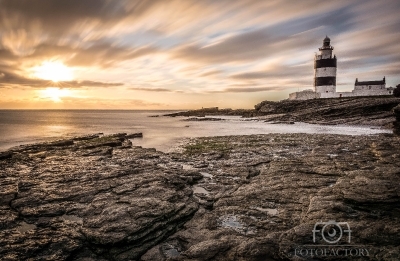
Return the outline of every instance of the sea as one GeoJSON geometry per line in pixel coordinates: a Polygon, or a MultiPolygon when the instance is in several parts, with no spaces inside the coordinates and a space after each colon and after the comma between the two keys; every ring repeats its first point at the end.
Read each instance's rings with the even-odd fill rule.
{"type": "Polygon", "coordinates": [[[132,140],[133,145],[151,148],[166,152],[175,150],[181,142],[190,138],[211,136],[242,135],[277,133],[299,133],[361,135],[370,135],[380,133],[393,133],[389,130],[365,126],[328,125],[319,125],[303,123],[287,124],[272,124],[252,118],[242,118],[238,116],[214,116],[225,120],[221,121],[184,121],[185,117],[167,117],[163,115],[177,111],[161,111],[115,110],[0,110],[0,152],[19,145],[42,142],[83,135],[99,133],[107,134],[120,133],[143,133],[143,138],[132,140]]]}

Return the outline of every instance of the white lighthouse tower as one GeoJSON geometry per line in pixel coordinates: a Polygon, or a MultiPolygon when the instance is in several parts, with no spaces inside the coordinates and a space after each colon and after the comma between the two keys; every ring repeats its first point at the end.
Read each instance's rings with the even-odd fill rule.
{"type": "Polygon", "coordinates": [[[332,56],[333,48],[330,44],[330,39],[327,35],[323,41],[323,46],[319,48],[320,54],[316,54],[314,60],[314,91],[311,89],[307,89],[302,91],[291,93],[289,95],[289,100],[304,100],[320,98],[340,98],[344,97],[367,96],[392,95],[393,87],[386,88],[386,78],[383,76],[383,80],[375,81],[360,81],[356,78],[354,89],[350,92],[336,92],[337,59],[336,55],[332,56]]]}
{"type": "Polygon", "coordinates": [[[315,75],[314,82],[315,92],[320,94],[320,98],[324,98],[335,97],[336,89],[337,57],[332,55],[333,48],[330,44],[330,38],[326,37],[323,41],[323,46],[319,48],[320,54],[316,54],[314,62],[315,75]]]}

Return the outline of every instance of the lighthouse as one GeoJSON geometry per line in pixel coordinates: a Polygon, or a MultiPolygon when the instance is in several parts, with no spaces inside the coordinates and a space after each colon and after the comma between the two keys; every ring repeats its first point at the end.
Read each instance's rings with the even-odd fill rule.
{"type": "Polygon", "coordinates": [[[336,89],[337,60],[336,56],[332,56],[332,52],[334,48],[330,45],[330,38],[326,36],[326,37],[323,41],[323,46],[319,48],[320,54],[315,54],[314,65],[314,84],[315,92],[321,94],[320,98],[324,98],[335,97],[336,89]]]}
{"type": "Polygon", "coordinates": [[[289,100],[304,100],[320,98],[340,98],[344,97],[367,96],[392,95],[393,91],[393,87],[386,88],[386,78],[383,76],[383,80],[375,81],[360,81],[356,78],[354,89],[350,92],[336,92],[337,59],[336,55],[332,56],[333,48],[330,44],[330,39],[327,35],[323,41],[323,46],[319,48],[320,54],[315,54],[314,63],[314,90],[310,89],[306,89],[302,91],[291,93],[289,95],[289,100]]]}

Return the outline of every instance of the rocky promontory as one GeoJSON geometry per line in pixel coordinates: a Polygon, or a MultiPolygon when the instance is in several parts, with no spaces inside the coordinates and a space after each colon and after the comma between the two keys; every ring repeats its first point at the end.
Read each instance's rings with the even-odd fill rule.
{"type": "Polygon", "coordinates": [[[392,110],[400,103],[400,99],[392,96],[387,97],[371,96],[369,97],[352,97],[321,99],[299,100],[287,100],[276,102],[265,101],[255,106],[256,115],[265,115],[266,121],[294,121],[319,124],[327,124],[331,125],[340,124],[363,125],[369,125],[390,127],[395,118],[392,110]]]}
{"type": "Polygon", "coordinates": [[[321,99],[299,100],[264,101],[256,105],[253,110],[248,110],[240,109],[236,110],[228,109],[218,109],[218,107],[179,112],[165,115],[174,117],[179,116],[200,116],[233,115],[238,115],[244,117],[257,117],[262,120],[269,122],[302,122],[316,124],[325,124],[332,125],[341,124],[360,125],[379,126],[391,128],[395,118],[392,110],[400,103],[400,99],[392,96],[370,96],[368,97],[350,97],[321,99]]]}
{"type": "Polygon", "coordinates": [[[395,122],[393,122],[394,132],[395,134],[400,136],[400,104],[393,109],[393,110],[395,117],[395,122]]]}
{"type": "Polygon", "coordinates": [[[292,134],[277,134],[197,138],[184,145],[181,153],[163,153],[155,150],[132,146],[127,134],[96,135],[18,147],[8,151],[0,161],[0,260],[7,260],[255,260],[398,260],[400,240],[400,137],[389,134],[363,136],[292,134]],[[315,224],[336,220],[343,229],[343,238],[329,248],[351,249],[345,257],[344,250],[334,252],[339,256],[316,256],[316,249],[326,245],[320,232],[313,232],[315,224]],[[346,229],[344,222],[351,227],[351,238],[346,229]],[[315,249],[312,257],[309,248],[315,249]]]}
{"type": "Polygon", "coordinates": [[[225,115],[232,116],[236,116],[251,117],[255,112],[254,110],[250,109],[232,109],[228,108],[224,109],[221,109],[217,107],[213,107],[209,108],[205,108],[194,110],[184,111],[166,114],[163,116],[175,117],[180,116],[191,117],[191,116],[195,117],[216,116],[225,115]]]}

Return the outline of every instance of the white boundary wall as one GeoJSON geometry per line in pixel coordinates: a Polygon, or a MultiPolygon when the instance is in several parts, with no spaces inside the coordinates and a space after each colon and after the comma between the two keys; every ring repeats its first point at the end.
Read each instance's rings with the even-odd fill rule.
{"type": "Polygon", "coordinates": [[[306,91],[290,93],[289,96],[289,100],[306,100],[310,99],[321,98],[321,94],[313,91],[307,91],[306,89],[306,91]]]}

